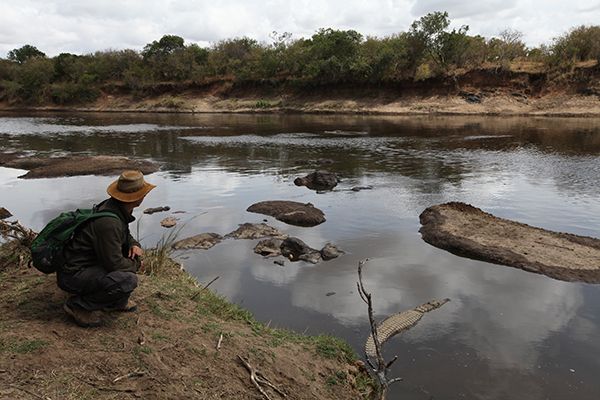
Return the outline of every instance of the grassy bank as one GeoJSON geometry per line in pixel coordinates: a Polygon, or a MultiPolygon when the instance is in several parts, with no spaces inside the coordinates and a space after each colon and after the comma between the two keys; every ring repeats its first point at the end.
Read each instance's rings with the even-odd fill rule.
{"type": "MultiPolygon", "coordinates": [[[[139,306],[138,312],[107,316],[104,326],[94,329],[78,328],[63,312],[61,307],[67,295],[55,286],[55,276],[42,274],[33,269],[16,266],[13,249],[3,246],[0,250],[0,319],[0,399],[91,399],[134,398],[260,399],[261,395],[251,382],[249,374],[238,357],[243,358],[291,399],[352,399],[369,398],[372,391],[371,380],[349,346],[339,339],[328,336],[307,336],[284,330],[271,328],[255,320],[249,312],[229,302],[209,289],[204,290],[173,261],[163,264],[148,275],[140,275],[140,284],[133,297],[139,306]],[[7,254],[14,259],[7,264],[7,254]]],[[[282,398],[272,389],[264,387],[272,399],[282,398]]]]}

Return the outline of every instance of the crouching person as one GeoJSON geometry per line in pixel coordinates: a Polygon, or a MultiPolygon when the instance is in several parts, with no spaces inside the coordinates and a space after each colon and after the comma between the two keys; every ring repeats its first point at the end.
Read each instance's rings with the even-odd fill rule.
{"type": "Polygon", "coordinates": [[[139,243],[134,240],[129,231],[128,224],[135,220],[132,214],[133,210],[141,204],[144,198],[155,186],[145,181],[141,171],[124,171],[119,178],[108,186],[107,191],[110,197],[93,208],[95,212],[108,212],[114,215],[97,217],[87,222],[77,230],[73,238],[64,249],[65,264],[57,273],[57,283],[60,288],[73,295],[64,304],[64,311],[73,318],[78,325],[86,327],[99,326],[102,322],[102,312],[125,311],[135,311],[136,307],[129,299],[138,282],[136,274],[141,265],[142,250],[139,243]]]}

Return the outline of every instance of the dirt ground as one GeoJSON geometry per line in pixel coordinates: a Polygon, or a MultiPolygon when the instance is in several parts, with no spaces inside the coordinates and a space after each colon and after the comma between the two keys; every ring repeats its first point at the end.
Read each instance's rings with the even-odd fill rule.
{"type": "MultiPolygon", "coordinates": [[[[140,308],[137,312],[107,315],[105,326],[98,328],[79,328],[65,315],[61,307],[67,296],[56,287],[54,275],[44,275],[30,268],[0,268],[0,399],[239,399],[265,399],[250,381],[250,375],[238,357],[242,357],[291,399],[358,399],[371,397],[372,382],[348,346],[335,338],[322,336],[310,337],[271,328],[255,321],[248,312],[224,300],[209,290],[201,290],[187,274],[174,269],[165,275],[140,276],[142,282],[133,295],[140,308]],[[216,349],[221,337],[221,348],[216,349]]],[[[272,400],[284,398],[266,386],[265,391],[272,400]]]]}
{"type": "Polygon", "coordinates": [[[159,106],[167,96],[160,96],[143,100],[136,100],[125,97],[106,96],[95,103],[84,106],[57,107],[53,106],[27,107],[16,107],[0,103],[0,111],[22,110],[29,111],[139,112],[200,113],[323,113],[385,115],[470,115],[553,116],[557,117],[570,116],[577,117],[600,116],[600,101],[598,97],[573,94],[558,93],[527,99],[515,97],[508,93],[501,93],[488,96],[480,103],[470,103],[458,96],[441,95],[421,96],[405,96],[392,99],[349,97],[340,97],[328,99],[308,98],[288,98],[284,96],[273,97],[257,95],[233,99],[223,99],[210,96],[197,97],[192,93],[183,93],[176,96],[181,101],[176,108],[159,106]],[[273,104],[268,107],[256,106],[264,103],[273,104]]]}
{"type": "Polygon", "coordinates": [[[600,283],[600,239],[550,231],[496,217],[468,204],[452,202],[427,208],[420,216],[422,226],[420,230],[423,240],[432,245],[449,251],[455,254],[498,264],[506,265],[541,274],[564,281],[581,281],[591,283],[600,283]]]}

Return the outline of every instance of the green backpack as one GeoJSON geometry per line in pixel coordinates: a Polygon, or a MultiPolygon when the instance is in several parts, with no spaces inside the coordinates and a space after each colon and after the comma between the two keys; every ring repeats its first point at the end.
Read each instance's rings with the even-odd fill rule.
{"type": "Polygon", "coordinates": [[[63,252],[66,245],[73,237],[77,229],[86,222],[95,218],[107,216],[118,218],[118,216],[112,212],[98,212],[93,209],[78,209],[75,211],[64,212],[49,222],[38,235],[32,243],[30,247],[33,266],[40,271],[47,274],[55,272],[61,268],[65,261],[63,252]]]}

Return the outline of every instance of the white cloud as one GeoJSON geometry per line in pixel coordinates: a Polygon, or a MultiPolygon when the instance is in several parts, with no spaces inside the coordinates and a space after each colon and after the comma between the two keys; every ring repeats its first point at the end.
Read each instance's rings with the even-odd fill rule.
{"type": "Polygon", "coordinates": [[[218,1],[196,0],[170,0],[166,1],[148,0],[91,0],[83,1],[61,0],[4,0],[0,17],[0,55],[4,56],[10,50],[28,43],[53,56],[61,52],[86,53],[100,50],[129,48],[138,49],[165,34],[181,34],[187,41],[204,44],[238,36],[247,36],[267,42],[272,31],[291,32],[295,38],[310,36],[319,28],[354,29],[366,35],[383,36],[407,30],[412,22],[430,11],[448,11],[455,25],[469,24],[471,33],[491,36],[508,27],[523,31],[529,44],[547,42],[577,25],[597,23],[600,18],[600,1],[573,0],[567,3],[561,0],[484,0],[477,2],[466,0],[377,0],[366,2],[361,0],[331,1],[304,0],[292,1],[277,0],[257,1],[224,0],[218,1]]]}
{"type": "Polygon", "coordinates": [[[431,12],[438,11],[447,11],[451,16],[456,18],[473,17],[491,14],[496,14],[505,10],[514,8],[518,0],[491,0],[475,2],[468,0],[421,0],[415,2],[411,10],[413,15],[424,15],[431,12]]]}

